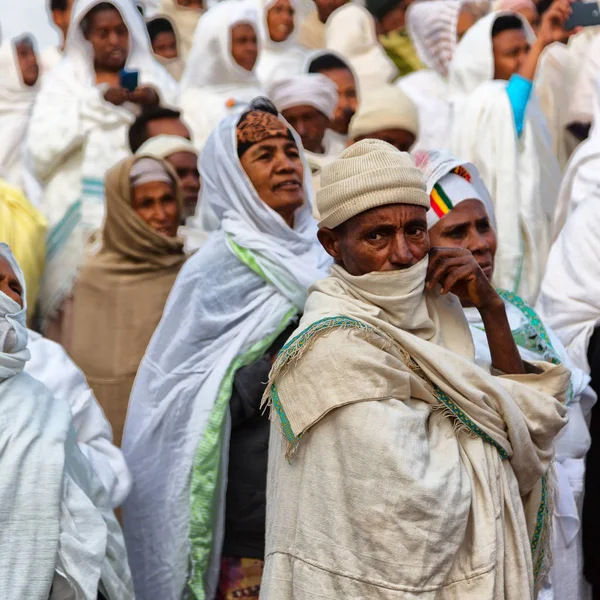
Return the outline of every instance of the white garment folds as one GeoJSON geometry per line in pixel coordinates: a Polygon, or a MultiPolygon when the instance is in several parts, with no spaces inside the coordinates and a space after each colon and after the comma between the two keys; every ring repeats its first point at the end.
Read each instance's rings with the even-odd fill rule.
{"type": "MultiPolygon", "coordinates": [[[[535,302],[544,272],[551,242],[554,213],[560,182],[560,171],[553,149],[548,127],[533,94],[529,100],[522,135],[517,139],[511,104],[506,93],[506,81],[493,81],[494,71],[491,31],[496,18],[503,13],[493,13],[483,18],[467,31],[456,50],[449,69],[449,81],[452,106],[452,131],[450,147],[453,154],[476,165],[492,197],[495,208],[499,241],[494,278],[496,286],[516,293],[529,302],[535,302]]],[[[519,16],[530,39],[534,36],[525,20],[519,16]]]]}

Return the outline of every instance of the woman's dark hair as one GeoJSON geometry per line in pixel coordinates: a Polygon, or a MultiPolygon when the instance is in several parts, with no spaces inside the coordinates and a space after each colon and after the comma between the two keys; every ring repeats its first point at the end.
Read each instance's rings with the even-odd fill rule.
{"type": "Polygon", "coordinates": [[[153,43],[155,39],[159,34],[164,33],[171,33],[175,34],[174,28],[171,22],[167,18],[161,17],[157,17],[147,22],[146,26],[147,28],[151,43],[153,43]]]}
{"type": "Polygon", "coordinates": [[[62,12],[66,11],[67,7],[67,0],[50,0],[50,10],[53,11],[57,11],[62,12]]]}
{"type": "Polygon", "coordinates": [[[333,70],[342,69],[351,71],[350,67],[344,60],[332,53],[327,53],[317,57],[311,61],[308,70],[309,73],[322,73],[333,70]]]}
{"type": "Polygon", "coordinates": [[[111,10],[119,12],[116,6],[108,2],[101,2],[93,7],[86,15],[82,18],[80,26],[85,37],[88,34],[94,15],[104,11],[111,10]]]}
{"type": "Polygon", "coordinates": [[[248,106],[247,110],[243,114],[239,122],[242,122],[247,114],[253,111],[260,111],[269,113],[275,116],[279,115],[278,111],[274,104],[267,98],[263,96],[260,96],[253,99],[248,106]]]}
{"type": "Polygon", "coordinates": [[[524,30],[523,23],[520,18],[514,15],[503,15],[496,18],[496,19],[492,28],[492,32],[491,37],[493,38],[497,35],[505,31],[512,30],[524,30]]]}

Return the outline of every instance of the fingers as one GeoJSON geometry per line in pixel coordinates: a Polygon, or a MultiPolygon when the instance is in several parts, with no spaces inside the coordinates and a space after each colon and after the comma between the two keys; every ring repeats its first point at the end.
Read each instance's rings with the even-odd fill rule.
{"type": "Polygon", "coordinates": [[[449,265],[454,267],[465,262],[474,261],[472,254],[468,250],[460,248],[455,248],[435,247],[430,250],[429,257],[428,273],[426,279],[427,283],[427,289],[432,289],[439,281],[439,277],[436,275],[441,265],[449,265]]]}
{"type": "Polygon", "coordinates": [[[450,272],[466,267],[472,272],[479,268],[473,257],[469,253],[469,257],[461,256],[449,258],[443,257],[438,257],[428,270],[426,289],[431,290],[439,283],[443,287],[442,294],[447,292],[443,291],[449,289],[446,280],[450,272]]]}
{"type": "Polygon", "coordinates": [[[473,265],[469,264],[464,264],[464,265],[451,269],[442,281],[441,293],[446,294],[452,290],[457,283],[478,276],[479,267],[476,265],[477,269],[474,269],[473,265]]]}

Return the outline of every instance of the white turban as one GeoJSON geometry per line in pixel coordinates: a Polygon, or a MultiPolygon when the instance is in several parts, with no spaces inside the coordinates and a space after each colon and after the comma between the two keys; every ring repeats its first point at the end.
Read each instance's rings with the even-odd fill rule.
{"type": "Polygon", "coordinates": [[[151,182],[161,182],[173,184],[172,178],[161,162],[153,158],[147,158],[143,157],[136,161],[132,167],[130,173],[130,182],[132,187],[136,187],[151,182]]]}
{"type": "Polygon", "coordinates": [[[165,159],[173,154],[180,152],[189,152],[198,155],[198,151],[190,140],[179,136],[162,134],[148,139],[140,146],[136,153],[138,155],[152,156],[156,158],[165,159]]]}
{"type": "Polygon", "coordinates": [[[418,113],[414,103],[407,95],[394,85],[386,85],[367,90],[363,94],[357,111],[350,122],[348,135],[350,139],[355,140],[359,137],[363,137],[378,131],[389,129],[403,129],[418,137],[419,127],[418,113]]]}
{"type": "Polygon", "coordinates": [[[335,111],[338,104],[338,93],[336,84],[325,75],[315,73],[299,75],[278,81],[270,88],[269,97],[280,112],[296,106],[312,106],[326,116],[329,120],[333,120],[335,111]]]}

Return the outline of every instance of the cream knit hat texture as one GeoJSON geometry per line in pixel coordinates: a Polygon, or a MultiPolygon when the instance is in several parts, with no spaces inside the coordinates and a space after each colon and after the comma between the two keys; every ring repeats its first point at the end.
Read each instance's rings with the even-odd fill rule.
{"type": "Polygon", "coordinates": [[[350,146],[332,163],[323,168],[321,175],[321,187],[317,193],[317,208],[321,217],[319,227],[334,228],[353,217],[370,209],[389,204],[408,204],[417,205],[429,209],[430,201],[421,172],[414,164],[408,153],[401,152],[387,142],[371,139],[365,139],[350,146]]]}

